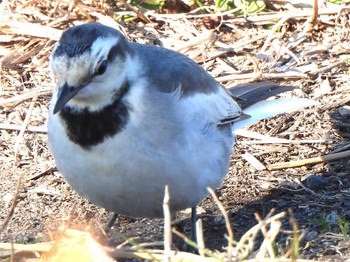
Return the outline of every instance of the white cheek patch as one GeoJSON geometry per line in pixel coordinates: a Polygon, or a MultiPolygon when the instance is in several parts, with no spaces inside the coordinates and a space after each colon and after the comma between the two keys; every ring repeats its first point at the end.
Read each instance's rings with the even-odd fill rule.
{"type": "Polygon", "coordinates": [[[71,58],[66,55],[64,55],[52,58],[51,65],[52,70],[58,82],[58,86],[62,87],[66,82],[70,86],[77,87],[87,82],[90,76],[91,61],[91,57],[89,52],[87,52],[76,58],[71,58]]]}
{"type": "Polygon", "coordinates": [[[111,48],[118,44],[119,38],[110,36],[112,37],[98,38],[93,42],[90,51],[85,52],[77,57],[71,57],[64,55],[53,57],[51,62],[52,70],[58,81],[58,87],[62,87],[65,83],[73,87],[84,87],[67,103],[78,108],[83,108],[87,107],[93,111],[97,111],[113,102],[115,92],[122,86],[124,82],[130,79],[139,79],[133,74],[140,71],[140,64],[138,60],[126,54],[126,63],[117,59],[108,65],[105,73],[101,75],[93,75],[97,65],[107,58],[111,48]],[[133,75],[129,77],[128,72],[132,72],[133,75]]]}
{"type": "Polygon", "coordinates": [[[83,84],[87,83],[90,77],[91,63],[91,56],[89,52],[85,52],[85,53],[76,58],[72,58],[70,64],[69,68],[66,74],[66,81],[69,86],[77,87],[83,84]]]}
{"type": "Polygon", "coordinates": [[[58,86],[63,86],[66,81],[66,75],[68,70],[69,58],[66,56],[65,55],[61,56],[52,58],[51,63],[51,67],[52,71],[58,82],[58,86]]]}
{"type": "MultiPolygon", "coordinates": [[[[91,47],[91,52],[87,51],[78,57],[69,57],[66,55],[51,57],[51,67],[54,74],[57,79],[59,86],[63,86],[66,82],[70,86],[76,87],[87,83],[98,63],[107,58],[109,50],[118,43],[118,38],[110,36],[112,37],[103,38],[101,37],[96,39],[91,47]]],[[[54,52],[57,48],[59,44],[54,48],[54,52]]]]}

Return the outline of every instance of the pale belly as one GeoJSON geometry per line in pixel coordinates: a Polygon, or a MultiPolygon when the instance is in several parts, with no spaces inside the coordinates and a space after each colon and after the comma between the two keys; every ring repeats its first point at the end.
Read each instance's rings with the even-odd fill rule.
{"type": "Polygon", "coordinates": [[[145,144],[142,136],[132,131],[118,134],[112,138],[108,138],[103,143],[86,150],[68,140],[64,134],[64,130],[59,121],[49,121],[52,130],[57,130],[53,133],[49,133],[49,144],[58,168],[73,189],[93,203],[114,212],[135,217],[159,217],[163,216],[162,204],[164,196],[165,186],[168,185],[170,193],[170,206],[172,212],[195,206],[208,194],[207,187],[215,188],[219,186],[228,168],[230,153],[232,149],[233,138],[224,135],[203,137],[196,135],[181,143],[158,143],[156,147],[152,144],[145,144]]]}

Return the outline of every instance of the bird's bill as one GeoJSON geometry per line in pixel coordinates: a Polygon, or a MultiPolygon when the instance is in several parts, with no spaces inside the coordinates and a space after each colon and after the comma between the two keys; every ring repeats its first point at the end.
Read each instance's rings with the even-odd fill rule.
{"type": "Polygon", "coordinates": [[[66,83],[61,87],[60,86],[57,99],[53,112],[55,114],[60,111],[69,100],[74,97],[81,88],[77,87],[74,87],[70,86],[66,83]]]}

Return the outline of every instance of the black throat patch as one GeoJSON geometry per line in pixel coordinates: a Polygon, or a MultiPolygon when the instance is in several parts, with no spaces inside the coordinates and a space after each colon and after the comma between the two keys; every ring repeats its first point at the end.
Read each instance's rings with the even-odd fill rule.
{"type": "Polygon", "coordinates": [[[81,111],[77,112],[73,109],[67,106],[62,108],[59,113],[60,116],[65,123],[67,135],[71,141],[86,149],[99,144],[103,142],[105,138],[111,137],[119,132],[124,128],[128,121],[130,108],[122,99],[126,94],[130,87],[129,81],[125,81],[115,96],[114,102],[97,112],[91,111],[86,108],[81,111]]]}

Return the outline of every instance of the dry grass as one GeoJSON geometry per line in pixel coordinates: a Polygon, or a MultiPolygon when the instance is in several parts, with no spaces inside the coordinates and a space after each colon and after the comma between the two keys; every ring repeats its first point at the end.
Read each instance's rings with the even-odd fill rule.
{"type": "MultiPolygon", "coordinates": [[[[169,193],[167,189],[165,193],[164,204],[165,224],[170,226],[164,230],[164,250],[146,249],[145,244],[139,245],[128,239],[125,241],[132,247],[122,247],[112,248],[107,246],[103,246],[94,240],[90,232],[68,229],[64,230],[57,240],[48,243],[26,244],[0,243],[0,249],[4,249],[0,254],[0,258],[10,258],[10,260],[33,261],[97,261],[106,262],[121,258],[160,261],[239,261],[247,260],[252,261],[294,261],[297,257],[292,255],[299,251],[293,250],[297,248],[299,240],[298,236],[297,227],[293,220],[293,224],[296,229],[295,233],[297,237],[294,241],[292,245],[283,256],[276,257],[276,252],[274,244],[282,226],[281,219],[286,215],[285,211],[273,216],[273,211],[263,220],[257,215],[258,224],[253,227],[244,234],[239,242],[234,243],[233,234],[228,216],[225,210],[212,189],[209,190],[212,196],[224,215],[228,232],[229,243],[226,252],[214,252],[199,246],[191,241],[181,233],[175,230],[170,228],[171,223],[169,214],[169,193]],[[187,242],[198,249],[199,255],[186,252],[175,251],[171,250],[171,231],[180,236],[187,242]],[[259,248],[255,249],[255,243],[258,233],[263,233],[264,239],[259,248]]],[[[199,239],[198,243],[204,243],[204,239],[199,239]]],[[[197,236],[202,236],[202,231],[197,236]]],[[[297,261],[304,261],[301,258],[297,261]]]]}
{"type": "MultiPolygon", "coordinates": [[[[47,148],[46,137],[47,108],[54,81],[49,70],[49,55],[54,44],[64,29],[76,24],[97,21],[119,29],[132,41],[148,44],[156,44],[182,52],[198,62],[225,86],[250,81],[274,80],[279,83],[299,86],[300,90],[293,93],[294,96],[314,98],[322,104],[320,108],[292,114],[272,121],[273,125],[264,121],[252,128],[253,134],[247,132],[239,134],[237,152],[242,154],[254,150],[246,159],[255,158],[264,171],[253,176],[259,178],[259,190],[263,191],[261,184],[279,183],[287,175],[265,171],[267,167],[280,162],[291,162],[302,159],[317,158],[328,153],[345,151],[349,146],[346,140],[350,135],[348,118],[337,115],[337,109],[349,104],[349,12],[349,8],[344,5],[319,6],[316,22],[312,8],[302,10],[286,7],[282,10],[266,12],[246,17],[234,17],[231,12],[212,14],[204,14],[194,9],[186,13],[163,13],[133,9],[124,3],[112,6],[102,1],[2,1],[0,8],[0,50],[1,66],[0,81],[1,181],[1,238],[8,243],[1,243],[1,259],[21,258],[38,261],[41,257],[65,260],[66,251],[61,246],[71,247],[75,243],[84,247],[81,255],[89,257],[100,253],[99,261],[113,257],[144,258],[198,261],[197,255],[169,250],[171,243],[168,217],[165,238],[168,242],[165,255],[163,250],[150,250],[139,244],[133,247],[110,248],[96,243],[87,232],[57,229],[61,234],[54,242],[29,245],[10,244],[12,237],[16,243],[21,232],[43,232],[48,229],[43,226],[34,229],[21,219],[30,220],[42,215],[47,207],[41,203],[48,201],[52,209],[59,204],[61,210],[53,212],[60,219],[54,226],[62,223],[62,217],[73,217],[73,213],[84,214],[79,211],[69,209],[77,196],[62,197],[56,190],[64,187],[58,177],[52,178],[58,186],[52,190],[44,187],[35,187],[36,191],[30,191],[33,185],[55,171],[54,164],[47,148]],[[26,209],[23,199],[30,194],[40,196],[35,211],[26,209]],[[262,26],[270,26],[272,30],[264,30],[262,26]],[[124,19],[134,20],[129,23],[123,23],[124,19]],[[265,137],[257,136],[257,132],[264,133],[265,137]],[[15,228],[23,222],[23,229],[15,228]],[[85,252],[99,250],[90,254],[85,252]]],[[[233,218],[225,216],[225,225],[228,229],[228,244],[226,252],[203,249],[200,253],[205,255],[205,260],[250,260],[288,261],[295,259],[301,231],[296,228],[296,221],[292,223],[292,244],[278,249],[278,259],[275,254],[279,233],[284,233],[283,225],[286,213],[282,212],[275,215],[269,214],[263,219],[256,215],[258,224],[240,235],[240,241],[234,243],[230,223],[233,218]],[[256,240],[259,231],[264,237],[264,241],[256,240]]],[[[334,186],[328,191],[316,193],[301,183],[301,176],[311,172],[307,165],[288,172],[292,179],[286,180],[299,188],[286,188],[297,197],[296,200],[311,206],[331,207],[339,203],[348,203],[347,180],[347,160],[338,160],[342,168],[329,167],[343,191],[334,186]],[[309,203],[300,192],[312,194],[309,203]]],[[[236,173],[245,175],[256,170],[237,157],[232,162],[236,173]]],[[[323,258],[322,251],[331,240],[328,235],[320,239],[320,244],[310,241],[323,258]]],[[[324,173],[325,166],[319,164],[311,171],[315,173],[324,173]]],[[[224,203],[226,209],[231,209],[232,198],[224,203]]],[[[350,255],[337,245],[336,251],[341,254],[350,255]]],[[[107,214],[92,209],[99,217],[104,218],[107,214]]],[[[250,184],[247,188],[249,195],[255,195],[250,184]]],[[[237,183],[229,177],[226,182],[237,183]]],[[[76,254],[76,250],[66,252],[76,254]]]]}

